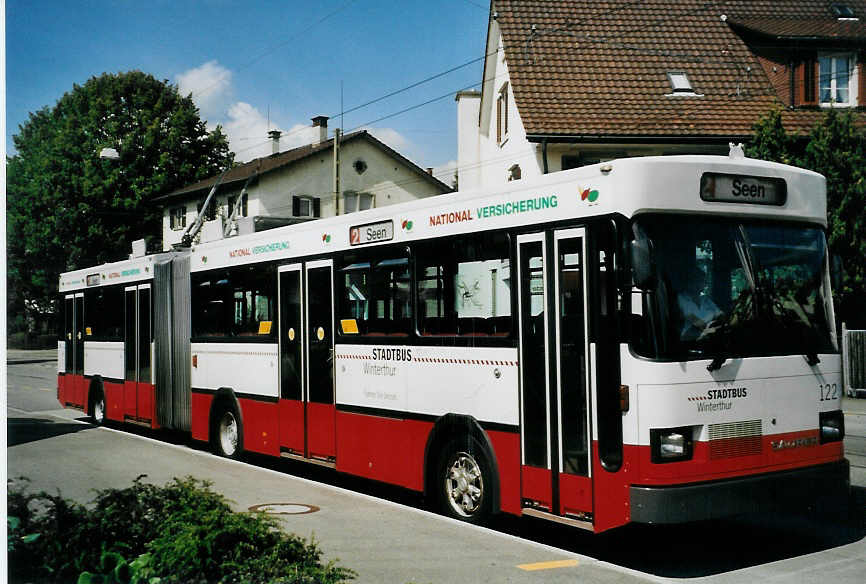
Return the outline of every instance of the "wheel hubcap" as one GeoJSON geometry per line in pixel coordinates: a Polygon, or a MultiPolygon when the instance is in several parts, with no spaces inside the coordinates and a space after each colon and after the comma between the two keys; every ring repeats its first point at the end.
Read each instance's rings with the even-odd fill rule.
{"type": "Polygon", "coordinates": [[[221,420],[219,430],[220,441],[223,452],[227,455],[232,455],[236,451],[238,444],[238,430],[236,421],[234,417],[230,412],[226,412],[221,420]]]}
{"type": "Polygon", "coordinates": [[[456,513],[464,517],[469,517],[478,512],[483,501],[484,487],[481,470],[475,459],[468,453],[463,452],[455,454],[446,470],[444,485],[449,504],[456,513]]]}
{"type": "Polygon", "coordinates": [[[93,416],[95,421],[99,423],[103,422],[105,413],[105,405],[104,398],[100,398],[95,402],[93,410],[93,416]]]}

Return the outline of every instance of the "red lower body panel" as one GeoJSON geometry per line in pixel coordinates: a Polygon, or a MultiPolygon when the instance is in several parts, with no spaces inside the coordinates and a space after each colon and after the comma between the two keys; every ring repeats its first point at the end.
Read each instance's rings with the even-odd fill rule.
{"type": "Polygon", "coordinates": [[[593,502],[592,498],[593,492],[592,483],[592,479],[588,477],[566,474],[559,474],[559,514],[577,514],[583,512],[591,513],[593,510],[593,502]]]}
{"type": "Polygon", "coordinates": [[[500,498],[500,509],[505,512],[519,514],[521,510],[520,489],[520,438],[518,433],[513,433],[497,431],[488,431],[487,433],[493,447],[499,474],[500,498]]]}
{"type": "Polygon", "coordinates": [[[433,424],[429,422],[393,419],[369,415],[337,412],[337,467],[339,471],[398,485],[418,491],[423,490],[424,466],[424,454],[428,436],[433,424]]]}
{"type": "Polygon", "coordinates": [[[110,382],[106,381],[103,384],[105,394],[106,406],[106,417],[111,420],[118,421],[123,421],[124,417],[123,399],[124,397],[124,384],[117,382],[110,382]]]}
{"type": "Polygon", "coordinates": [[[213,401],[213,395],[199,392],[193,392],[191,396],[191,434],[193,439],[205,442],[209,440],[209,420],[211,405],[213,401]]]}
{"type": "Polygon", "coordinates": [[[521,471],[521,488],[522,498],[531,500],[534,503],[550,511],[552,507],[552,487],[551,470],[529,466],[522,466],[521,471]]]}
{"type": "Polygon", "coordinates": [[[287,449],[293,453],[299,455],[304,455],[305,449],[304,422],[304,406],[303,402],[295,400],[281,400],[279,403],[279,417],[280,447],[287,449]]]}
{"type": "Polygon", "coordinates": [[[322,458],[332,458],[336,456],[335,423],[336,407],[332,404],[323,404],[307,402],[307,445],[308,453],[311,457],[322,458]]]}
{"type": "Polygon", "coordinates": [[[604,469],[599,458],[598,444],[596,440],[592,443],[593,485],[593,515],[594,531],[599,532],[626,524],[630,519],[630,504],[629,489],[633,480],[636,454],[629,446],[625,446],[623,452],[623,461],[618,470],[613,472],[604,469]]]}
{"type": "Polygon", "coordinates": [[[248,399],[239,399],[243,431],[243,449],[250,451],[279,457],[279,441],[278,404],[248,399]]]}

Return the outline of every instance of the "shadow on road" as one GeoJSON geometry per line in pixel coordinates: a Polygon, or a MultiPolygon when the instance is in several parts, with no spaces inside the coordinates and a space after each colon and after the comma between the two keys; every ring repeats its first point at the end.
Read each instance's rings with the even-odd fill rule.
{"type": "Polygon", "coordinates": [[[7,423],[8,446],[10,447],[40,440],[88,430],[93,428],[93,426],[70,422],[59,422],[46,419],[32,418],[8,418],[7,423]]]}
{"type": "Polygon", "coordinates": [[[866,537],[866,489],[853,486],[847,511],[836,508],[823,513],[814,511],[802,514],[743,517],[670,526],[630,525],[597,535],[530,518],[499,517],[495,521],[494,528],[520,537],[592,557],[613,564],[663,577],[682,578],[704,577],[807,555],[856,542],[866,537]]]}

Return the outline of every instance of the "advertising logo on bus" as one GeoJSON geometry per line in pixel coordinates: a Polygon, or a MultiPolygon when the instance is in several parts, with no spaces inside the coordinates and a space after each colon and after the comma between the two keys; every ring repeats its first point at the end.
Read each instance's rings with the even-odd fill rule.
{"type": "Polygon", "coordinates": [[[471,209],[465,209],[429,216],[429,226],[434,227],[471,221],[478,219],[486,219],[504,216],[542,211],[558,207],[558,195],[547,195],[488,205],[471,209]]]}
{"type": "Polygon", "coordinates": [[[590,205],[594,205],[597,204],[600,192],[596,189],[577,187],[580,194],[580,200],[590,205]]]}

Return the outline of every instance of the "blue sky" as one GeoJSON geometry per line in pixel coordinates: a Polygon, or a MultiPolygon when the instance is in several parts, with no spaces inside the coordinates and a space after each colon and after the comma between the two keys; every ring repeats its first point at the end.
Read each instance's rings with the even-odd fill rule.
{"type": "MultiPolygon", "coordinates": [[[[283,130],[282,150],[307,140],[310,117],[340,113],[340,86],[343,82],[343,103],[346,110],[484,55],[488,0],[390,1],[377,0],[263,1],[209,0],[80,0],[74,1],[6,0],[7,80],[7,152],[14,153],[11,137],[32,111],[53,106],[66,91],[101,73],[139,69],[179,86],[184,93],[190,92],[210,126],[221,123],[229,134],[231,146],[241,161],[270,153],[266,133],[268,126],[283,130]]],[[[456,158],[456,91],[481,81],[483,63],[479,61],[421,86],[344,116],[345,131],[368,126],[378,137],[422,166],[443,167],[456,158]],[[451,97],[369,125],[372,121],[448,93],[451,97]]],[[[339,119],[331,118],[330,129],[339,126],[339,119]]]]}

